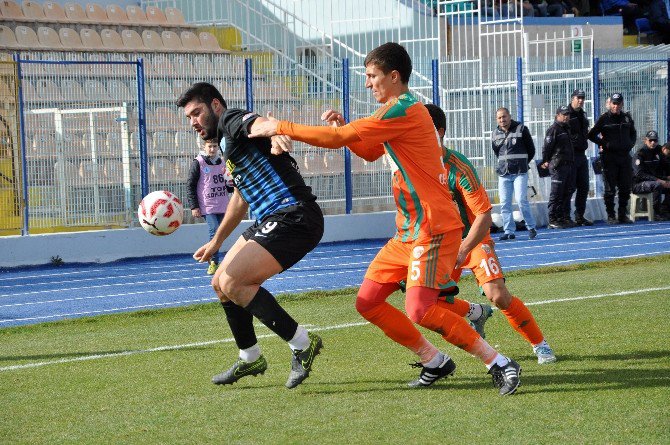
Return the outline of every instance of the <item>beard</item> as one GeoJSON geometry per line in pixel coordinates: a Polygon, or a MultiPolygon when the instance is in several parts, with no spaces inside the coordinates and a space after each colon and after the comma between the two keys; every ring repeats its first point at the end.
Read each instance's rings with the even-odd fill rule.
{"type": "Polygon", "coordinates": [[[208,115],[204,123],[203,128],[207,134],[201,139],[205,140],[218,139],[218,119],[210,104],[208,107],[208,115]]]}

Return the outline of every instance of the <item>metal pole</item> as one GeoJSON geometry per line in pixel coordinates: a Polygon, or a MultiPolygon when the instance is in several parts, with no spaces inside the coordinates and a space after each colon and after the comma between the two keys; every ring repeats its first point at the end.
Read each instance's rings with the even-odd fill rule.
{"type": "Polygon", "coordinates": [[[599,58],[593,58],[593,75],[592,79],[593,85],[593,94],[594,114],[593,118],[595,123],[600,115],[600,98],[599,75],[599,58]]]}
{"type": "Polygon", "coordinates": [[[24,236],[29,235],[29,208],[28,177],[28,172],[26,154],[25,127],[24,112],[24,106],[22,84],[22,75],[20,53],[15,53],[13,57],[16,64],[17,81],[18,89],[19,115],[19,123],[20,145],[22,168],[21,176],[22,180],[23,206],[23,222],[21,230],[21,235],[24,236]]]}
{"type": "Polygon", "coordinates": [[[250,57],[245,60],[245,92],[246,104],[247,110],[252,111],[254,110],[253,89],[253,61],[250,57]]]}
{"type": "Polygon", "coordinates": [[[431,61],[432,77],[432,86],[433,104],[440,106],[439,83],[439,67],[437,58],[431,61]]]}
{"type": "Polygon", "coordinates": [[[518,57],[516,62],[517,74],[517,120],[522,123],[524,119],[523,92],[523,71],[522,58],[518,57]]]}
{"type": "Polygon", "coordinates": [[[666,116],[666,141],[670,141],[670,57],[667,61],[666,80],[667,78],[667,95],[666,116]]]}
{"type": "MultiPolygon", "coordinates": [[[[353,194],[351,164],[351,153],[349,149],[345,149],[344,152],[345,169],[344,167],[345,181],[345,210],[346,214],[350,214],[352,212],[353,204],[353,194]]],[[[349,99],[350,93],[349,58],[344,58],[342,61],[342,82],[343,116],[346,123],[350,122],[350,104],[349,99]]]]}
{"type": "Polygon", "coordinates": [[[138,58],[136,64],[138,103],[139,146],[140,164],[140,175],[141,197],[144,198],[149,192],[148,169],[147,139],[146,136],[146,120],[144,78],[144,71],[143,58],[138,58]]]}

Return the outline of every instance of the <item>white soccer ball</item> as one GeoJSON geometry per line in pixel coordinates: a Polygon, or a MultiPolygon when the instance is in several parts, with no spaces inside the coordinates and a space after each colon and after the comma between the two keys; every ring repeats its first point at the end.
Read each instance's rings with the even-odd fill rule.
{"type": "Polygon", "coordinates": [[[183,220],[183,204],[175,195],[168,191],[162,190],[152,192],[145,196],[138,206],[138,218],[141,225],[147,232],[153,235],[160,236],[169,235],[179,228],[183,220]]]}
{"type": "Polygon", "coordinates": [[[520,211],[519,210],[515,210],[514,212],[513,210],[513,219],[515,222],[519,222],[523,221],[523,217],[520,211]]]}

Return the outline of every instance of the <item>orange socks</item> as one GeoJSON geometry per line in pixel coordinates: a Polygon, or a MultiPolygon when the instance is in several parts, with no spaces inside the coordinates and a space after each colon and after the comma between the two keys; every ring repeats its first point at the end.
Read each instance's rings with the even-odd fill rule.
{"type": "Polygon", "coordinates": [[[402,312],[387,302],[383,302],[368,310],[360,313],[364,318],[377,326],[390,338],[394,341],[421,355],[418,349],[421,347],[421,338],[423,337],[408,317],[402,312]]]}
{"type": "Polygon", "coordinates": [[[470,303],[464,300],[458,298],[454,298],[454,302],[450,303],[442,300],[438,300],[437,304],[438,306],[451,311],[464,318],[468,313],[470,309],[470,303]]]}
{"type": "Polygon", "coordinates": [[[542,333],[533,316],[521,300],[513,296],[512,301],[508,308],[501,311],[507,318],[510,325],[518,332],[529,342],[533,345],[541,343],[544,338],[542,333]]]}
{"type": "Polygon", "coordinates": [[[422,326],[441,334],[444,339],[450,343],[481,359],[486,364],[490,364],[497,357],[497,351],[478,335],[461,316],[443,307],[438,303],[429,309],[419,324],[422,326]]]}

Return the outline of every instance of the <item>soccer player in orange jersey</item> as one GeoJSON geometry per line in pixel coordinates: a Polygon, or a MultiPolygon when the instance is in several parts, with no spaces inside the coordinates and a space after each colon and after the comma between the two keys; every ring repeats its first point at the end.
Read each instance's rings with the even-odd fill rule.
{"type": "Polygon", "coordinates": [[[359,119],[345,125],[342,115],[330,109],[321,118],[332,125],[328,127],[305,126],[283,121],[255,121],[249,134],[265,138],[279,133],[316,146],[331,148],[347,146],[357,155],[371,162],[386,154],[394,164],[393,193],[397,207],[396,222],[398,232],[379,252],[369,267],[357,296],[356,307],[362,316],[382,329],[387,336],[419,355],[422,370],[418,379],[409,384],[414,387],[429,386],[437,380],[452,374],[456,366],[450,357],[437,349],[421,335],[412,322],[439,333],[448,341],[482,360],[492,374],[502,395],[514,393],[519,385],[520,365],[495,350],[461,317],[437,303],[440,291],[456,286],[450,278],[456,264],[463,229],[463,225],[447,184],[442,155],[428,111],[409,91],[408,84],[412,68],[411,60],[404,47],[395,43],[386,43],[370,52],[365,59],[366,87],[371,89],[376,100],[383,105],[370,117],[359,119]],[[385,301],[389,295],[399,289],[400,280],[407,280],[406,315],[385,301]]]}
{"type": "MultiPolygon", "coordinates": [[[[494,242],[490,236],[491,216],[491,204],[487,194],[474,168],[466,157],[460,153],[443,147],[445,168],[448,173],[449,188],[454,192],[454,198],[465,226],[464,237],[459,254],[459,265],[452,274],[452,279],[458,283],[463,269],[471,269],[483,293],[506,317],[511,326],[531,344],[540,364],[552,363],[556,361],[556,357],[544,337],[532,314],[521,300],[511,294],[505,284],[503,272],[494,249],[494,242]]],[[[470,303],[461,299],[447,297],[447,301],[439,304],[472,321],[478,333],[484,337],[484,324],[492,313],[490,306],[470,303]]],[[[437,105],[429,104],[427,107],[438,132],[440,145],[445,134],[446,120],[444,112],[437,105]]]]}

